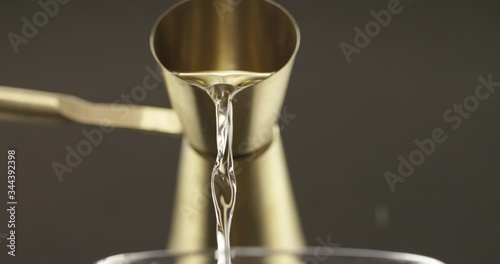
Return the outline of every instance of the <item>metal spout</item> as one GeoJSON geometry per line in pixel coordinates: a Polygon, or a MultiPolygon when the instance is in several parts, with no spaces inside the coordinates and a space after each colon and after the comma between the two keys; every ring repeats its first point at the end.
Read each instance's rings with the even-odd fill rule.
{"type": "Polygon", "coordinates": [[[293,64],[300,42],[300,35],[298,27],[292,16],[282,7],[272,1],[264,0],[243,1],[221,17],[213,5],[213,1],[199,0],[183,1],[164,13],[159,19],[153,29],[151,37],[151,46],[153,54],[162,67],[171,103],[178,115],[189,143],[199,151],[210,154],[216,154],[214,105],[211,99],[200,86],[207,87],[216,83],[233,82],[228,84],[247,87],[235,97],[233,102],[234,116],[233,154],[239,156],[251,153],[269,145],[271,141],[255,140],[263,130],[268,131],[275,125],[280,113],[293,64]]]}
{"type": "Polygon", "coordinates": [[[69,95],[60,94],[0,86],[0,119],[19,121],[69,121],[92,125],[100,125],[105,122],[110,126],[171,134],[184,134],[184,140],[179,168],[179,179],[169,243],[169,248],[177,250],[195,250],[216,246],[213,231],[215,217],[209,190],[209,180],[216,152],[214,103],[204,89],[217,84],[229,84],[243,88],[233,99],[234,119],[233,153],[236,157],[239,194],[232,229],[232,245],[263,246],[273,248],[293,248],[303,246],[304,240],[294,200],[279,131],[275,129],[300,41],[299,29],[294,19],[284,8],[270,0],[244,0],[230,11],[222,15],[213,5],[213,1],[201,0],[185,0],[173,7],[160,17],[153,29],[151,37],[151,46],[153,54],[162,68],[173,110],[146,106],[127,106],[131,113],[124,119],[114,109],[112,104],[94,103],[69,95]],[[275,130],[273,138],[262,139],[261,132],[275,130]]]}

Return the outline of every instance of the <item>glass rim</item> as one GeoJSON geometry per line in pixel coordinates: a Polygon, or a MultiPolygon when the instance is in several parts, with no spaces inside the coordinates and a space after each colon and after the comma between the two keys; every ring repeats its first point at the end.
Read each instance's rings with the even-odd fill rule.
{"type": "MultiPolygon", "coordinates": [[[[374,259],[390,261],[408,261],[417,263],[434,264],[445,264],[445,263],[433,258],[417,254],[381,250],[334,247],[306,247],[294,249],[277,249],[271,248],[243,246],[245,247],[231,247],[231,253],[232,257],[243,257],[256,258],[280,255],[284,255],[301,257],[314,256],[330,257],[359,258],[374,259]],[[333,250],[327,254],[318,254],[318,250],[324,250],[327,249],[333,250]]],[[[125,253],[113,255],[97,261],[95,264],[121,264],[125,261],[138,261],[153,258],[180,258],[198,256],[206,256],[214,253],[214,260],[217,256],[217,249],[206,249],[208,250],[191,251],[193,252],[185,251],[161,250],[146,251],[131,253],[125,253]]]]}

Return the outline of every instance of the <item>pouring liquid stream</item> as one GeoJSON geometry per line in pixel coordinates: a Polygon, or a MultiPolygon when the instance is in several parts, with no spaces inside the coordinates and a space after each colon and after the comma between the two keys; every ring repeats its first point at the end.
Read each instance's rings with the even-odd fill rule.
{"type": "Polygon", "coordinates": [[[176,75],[191,85],[195,85],[207,91],[215,105],[216,123],[216,132],[217,154],[215,163],[211,177],[211,194],[214,205],[216,218],[216,232],[218,252],[218,264],[231,264],[230,239],[230,233],[231,225],[236,199],[236,176],[234,170],[234,165],[232,149],[233,129],[233,99],[238,92],[263,80],[271,76],[273,73],[259,73],[239,71],[216,71],[212,72],[186,73],[177,73],[176,75]]]}

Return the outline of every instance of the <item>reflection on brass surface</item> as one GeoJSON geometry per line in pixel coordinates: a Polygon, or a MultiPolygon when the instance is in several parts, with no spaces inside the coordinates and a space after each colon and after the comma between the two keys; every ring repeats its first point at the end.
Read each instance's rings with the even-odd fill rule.
{"type": "Polygon", "coordinates": [[[215,110],[213,102],[206,92],[196,85],[191,85],[180,79],[177,75],[210,72],[222,75],[236,71],[270,76],[239,92],[233,101],[234,116],[233,125],[233,155],[238,156],[251,153],[269,144],[264,140],[249,140],[259,137],[262,132],[271,130],[279,116],[294,61],[300,42],[300,35],[298,27],[292,16],[283,8],[274,2],[265,0],[244,0],[221,18],[214,7],[213,1],[201,0],[188,0],[180,3],[168,10],[160,17],[152,31],[151,46],[154,56],[163,68],[163,72],[172,106],[179,116],[186,137],[193,147],[202,152],[216,154],[215,125],[215,110]]]}
{"type": "Polygon", "coordinates": [[[71,95],[46,92],[25,89],[0,86],[0,120],[5,120],[14,121],[18,119],[31,121],[40,120],[53,121],[58,119],[61,121],[71,121],[84,124],[93,125],[103,125],[140,130],[172,134],[179,134],[183,131],[175,111],[170,109],[146,106],[126,105],[119,105],[127,108],[129,112],[125,116],[115,108],[117,105],[90,102],[71,95]]]}
{"type": "Polygon", "coordinates": [[[225,13],[222,20],[210,0],[188,0],[181,2],[170,9],[158,20],[153,29],[151,37],[151,46],[154,56],[162,67],[168,93],[175,112],[169,109],[145,106],[123,105],[129,109],[129,113],[125,118],[109,104],[93,103],[74,96],[16,88],[0,86],[0,118],[11,120],[16,117],[27,120],[31,117],[46,117],[99,126],[104,121],[116,127],[126,128],[172,134],[183,133],[194,148],[200,151],[212,154],[216,154],[214,105],[207,93],[197,86],[191,85],[180,79],[178,75],[186,76],[193,73],[214,72],[224,75],[228,72],[245,72],[267,77],[241,91],[234,100],[234,124],[233,152],[235,156],[249,154],[269,144],[264,140],[251,140],[259,137],[261,132],[271,130],[279,116],[292,68],[300,43],[300,34],[297,24],[291,15],[279,5],[269,0],[242,1],[234,10],[225,13]]]}
{"type": "MultiPolygon", "coordinates": [[[[300,42],[300,32],[294,19],[284,8],[269,0],[244,0],[221,18],[213,5],[213,1],[203,0],[186,0],[176,5],[162,15],[154,27],[151,36],[151,46],[154,56],[162,67],[168,93],[174,110],[149,106],[119,105],[129,110],[127,115],[115,110],[116,105],[90,102],[74,96],[47,92],[0,86],[0,120],[33,121],[46,123],[59,122],[74,122],[91,125],[102,125],[172,134],[183,134],[185,138],[182,146],[177,190],[168,247],[174,250],[197,250],[215,246],[215,219],[209,181],[216,153],[215,110],[213,102],[203,89],[179,78],[207,73],[225,76],[232,73],[231,80],[242,80],[242,84],[250,86],[240,91],[233,101],[234,113],[234,124],[233,152],[237,159],[236,175],[238,182],[238,193],[231,235],[232,246],[262,246],[274,248],[295,248],[305,245],[290,182],[280,135],[275,126],[280,114],[289,79],[300,42]],[[245,83],[242,73],[263,76],[257,83],[245,83]],[[274,130],[274,137],[262,138],[262,132],[274,130]]],[[[218,78],[208,78],[212,81],[218,78]]]]}

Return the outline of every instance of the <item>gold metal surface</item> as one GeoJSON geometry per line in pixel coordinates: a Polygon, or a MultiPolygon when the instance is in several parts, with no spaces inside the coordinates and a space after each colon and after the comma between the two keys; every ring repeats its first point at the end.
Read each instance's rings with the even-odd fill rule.
{"type": "Polygon", "coordinates": [[[190,85],[178,77],[178,75],[188,76],[194,73],[215,72],[220,75],[241,74],[232,79],[244,81],[244,75],[263,76],[263,80],[239,92],[234,101],[234,127],[233,152],[235,156],[249,154],[269,144],[269,139],[262,137],[262,131],[269,131],[276,122],[279,116],[293,64],[300,42],[300,35],[298,27],[292,16],[281,6],[269,0],[243,1],[232,10],[219,14],[211,1],[201,0],[188,0],[181,2],[166,12],[157,22],[151,35],[151,46],[155,57],[162,66],[170,98],[175,112],[169,109],[145,106],[125,105],[130,112],[125,118],[109,104],[93,103],[74,96],[47,92],[0,86],[0,119],[12,121],[27,121],[56,122],[71,121],[84,124],[99,125],[104,122],[117,127],[172,134],[184,134],[195,149],[208,154],[216,154],[214,105],[207,93],[197,86],[190,85]]]}
{"type": "Polygon", "coordinates": [[[236,171],[238,182],[238,194],[231,235],[232,245],[261,246],[276,248],[293,248],[303,246],[304,240],[290,182],[280,135],[275,126],[278,119],[300,40],[299,29],[292,16],[278,4],[268,0],[245,0],[221,15],[214,7],[213,1],[201,0],[187,0],[178,4],[166,12],[156,23],[151,36],[151,48],[156,59],[161,64],[169,95],[174,110],[147,106],[117,105],[89,102],[75,96],[0,86],[0,119],[19,121],[64,122],[68,121],[91,125],[109,125],[117,127],[164,133],[185,135],[181,152],[177,191],[168,247],[175,250],[197,250],[215,246],[215,222],[214,210],[210,194],[210,176],[215,159],[216,147],[214,103],[203,89],[180,78],[208,74],[207,85],[213,85],[222,80],[213,77],[213,73],[238,85],[251,85],[238,93],[234,100],[234,124],[233,153],[238,157],[236,171]],[[263,77],[258,83],[245,83],[247,75],[263,77]],[[129,114],[124,117],[122,112],[116,111],[117,106],[128,108],[129,114]],[[262,137],[270,130],[274,130],[274,137],[262,137]]]}
{"type": "Polygon", "coordinates": [[[46,92],[25,89],[0,86],[0,119],[12,121],[33,121],[37,120],[70,121],[91,125],[103,125],[140,130],[172,134],[178,134],[182,133],[182,128],[176,113],[170,109],[154,107],[132,105],[93,103],[71,95],[46,92]],[[124,117],[122,112],[117,111],[118,107],[126,107],[129,113],[124,117]]]}
{"type": "Polygon", "coordinates": [[[213,1],[199,0],[188,0],[177,4],[162,15],[153,29],[151,37],[151,48],[156,59],[162,65],[170,100],[184,128],[184,134],[195,149],[205,153],[216,154],[214,103],[206,92],[198,86],[190,84],[179,78],[178,75],[195,75],[209,72],[222,75],[236,71],[270,76],[261,81],[239,92],[233,103],[234,114],[233,131],[233,154],[237,156],[253,152],[269,144],[269,140],[262,139],[262,131],[269,131],[276,122],[279,116],[293,64],[300,42],[300,35],[298,27],[292,16],[281,6],[271,1],[263,0],[242,1],[230,10],[219,14],[214,6],[213,1]]]}
{"type": "MultiPolygon", "coordinates": [[[[235,171],[237,175],[238,193],[231,233],[231,243],[235,246],[263,246],[271,248],[286,249],[302,247],[305,243],[290,181],[283,147],[278,129],[274,129],[274,139],[269,147],[256,153],[237,159],[235,171]]],[[[185,139],[182,145],[177,185],[168,244],[168,248],[175,251],[193,251],[216,247],[215,232],[215,218],[213,205],[210,193],[210,176],[215,159],[213,156],[201,154],[193,149],[185,139]]]]}

